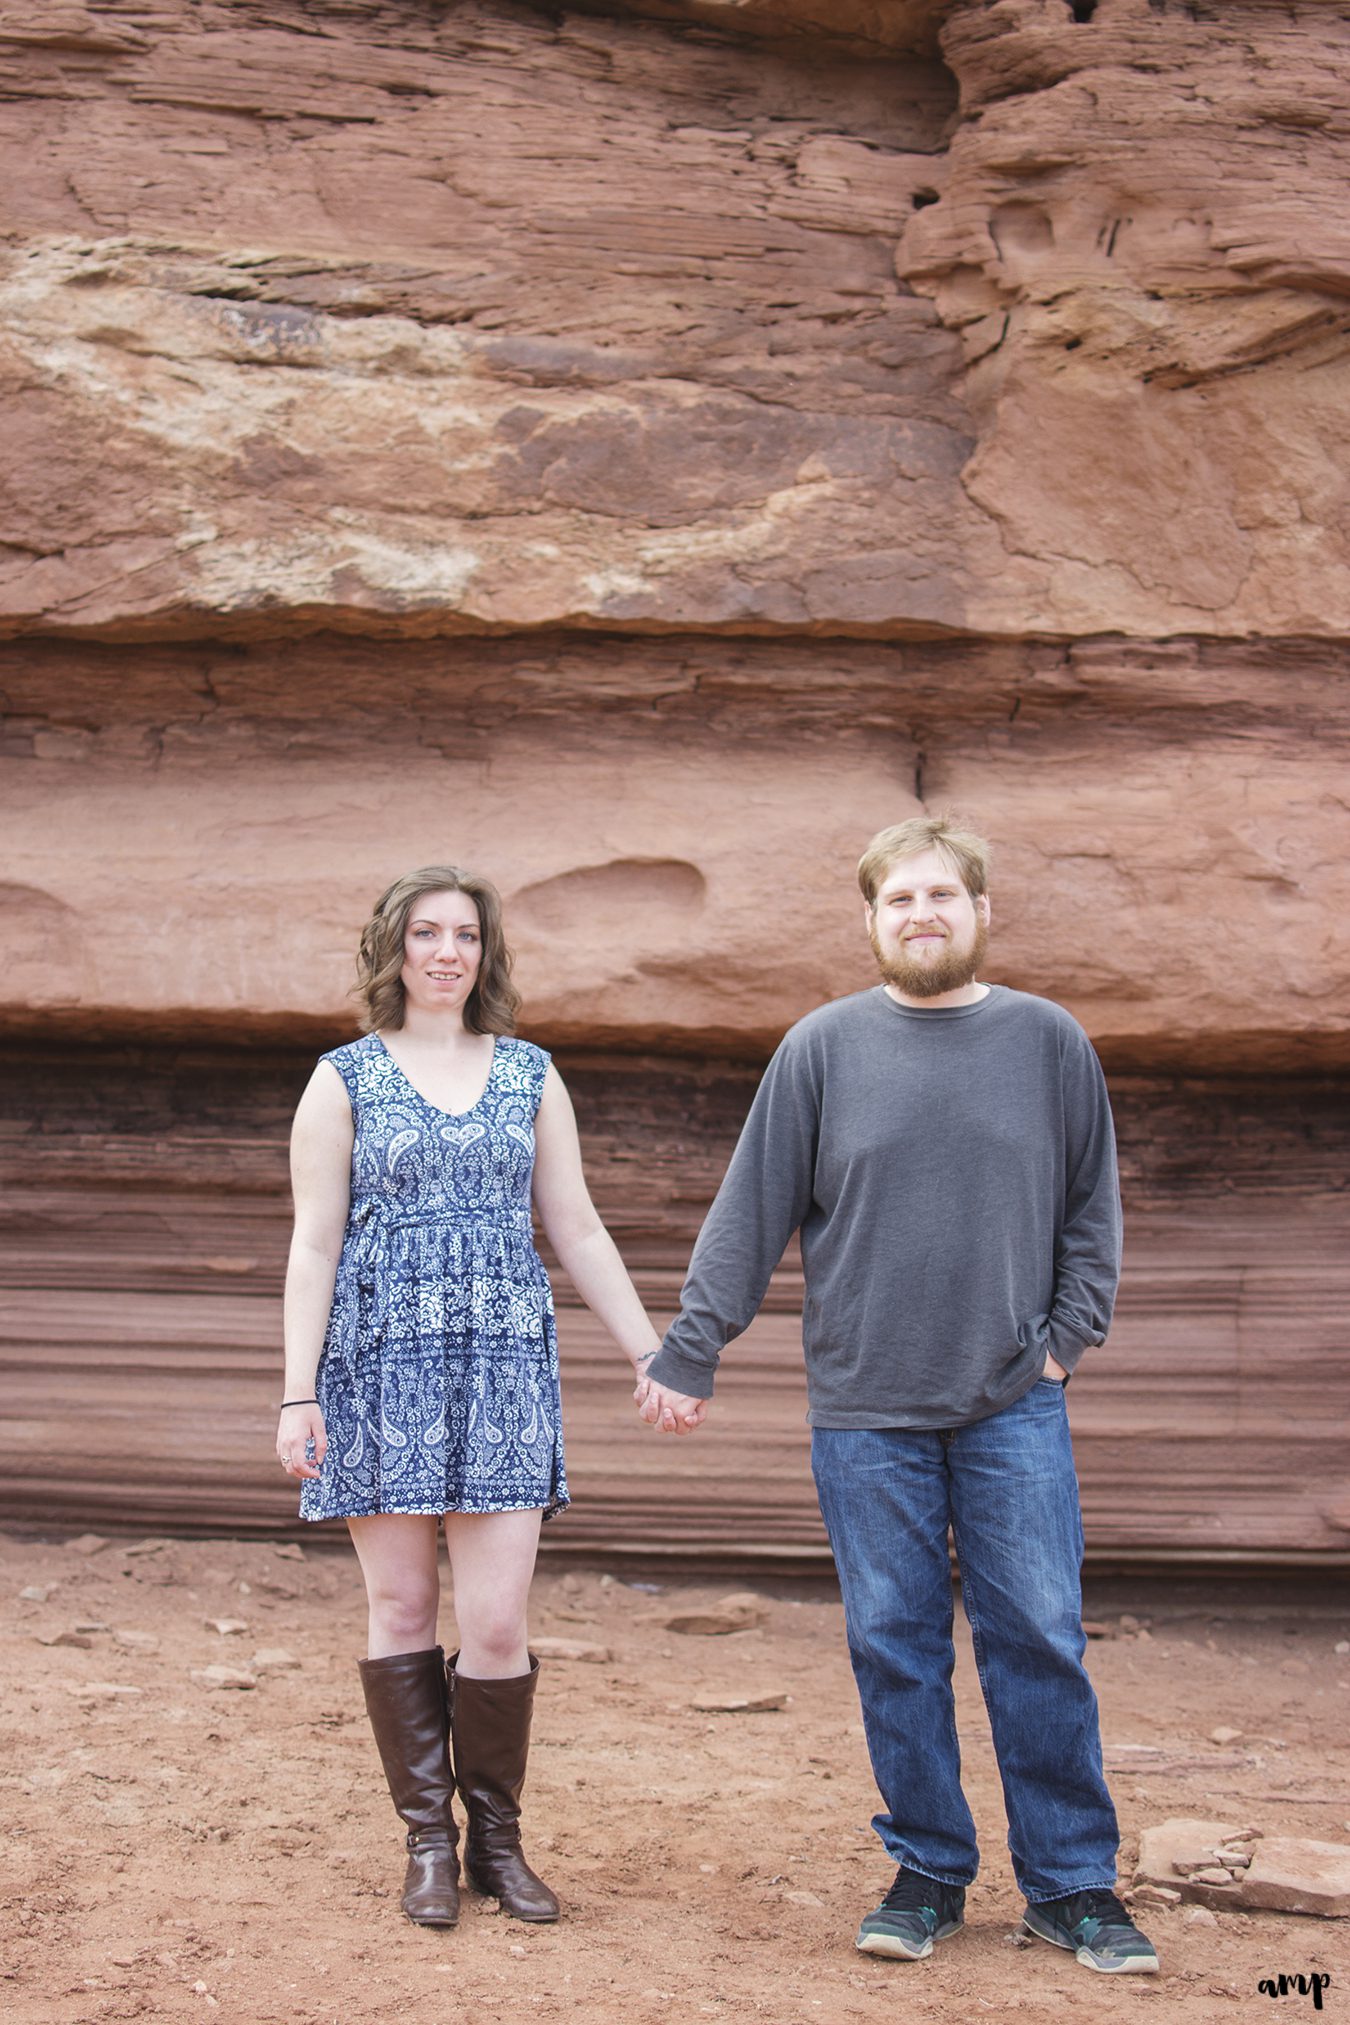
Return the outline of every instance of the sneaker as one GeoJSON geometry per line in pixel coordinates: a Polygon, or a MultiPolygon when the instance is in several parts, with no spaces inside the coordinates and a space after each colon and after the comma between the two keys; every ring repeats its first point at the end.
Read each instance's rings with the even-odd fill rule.
{"type": "Polygon", "coordinates": [[[892,1958],[918,1960],[932,1954],[934,1943],[956,1932],[964,1923],[965,1888],[943,1884],[922,1874],[901,1868],[880,1906],[862,1920],[855,1944],[860,1951],[892,1958]]]}
{"type": "Polygon", "coordinates": [[[1158,1957],[1148,1938],[1135,1926],[1120,1901],[1108,1890],[1088,1890],[1060,1899],[1026,1906],[1022,1920],[1027,1933],[1073,1952],[1080,1963],[1101,1973],[1158,1973],[1158,1957]]]}

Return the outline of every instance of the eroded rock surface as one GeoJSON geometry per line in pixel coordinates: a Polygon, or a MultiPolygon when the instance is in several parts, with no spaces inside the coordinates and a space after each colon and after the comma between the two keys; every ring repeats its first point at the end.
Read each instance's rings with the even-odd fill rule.
{"type": "Polygon", "coordinates": [[[1075,648],[856,644],[579,641],[557,636],[397,647],[330,639],[242,650],[13,644],[7,657],[8,741],[0,767],[9,956],[0,978],[0,1018],[9,1029],[134,1036],[152,1019],[160,1032],[225,1040],[343,1028],[358,929],[388,879],[421,862],[465,863],[488,872],[503,889],[532,1031],[549,1044],[761,1056],[812,1005],[875,980],[853,869],[872,831],[928,805],[958,804],[982,818],[999,849],[990,976],[1068,1003],[1112,1064],[1282,1071],[1345,1063],[1350,954],[1333,927],[1341,884],[1350,715],[1334,649],[1084,643],[1075,648]]]}
{"type": "MultiPolygon", "coordinates": [[[[399,870],[445,857],[491,873],[505,889],[531,1035],[562,1050],[581,1097],[599,1195],[656,1306],[668,1305],[759,1063],[792,1018],[870,978],[851,866],[872,829],[924,806],[959,805],[998,845],[992,976],[1060,999],[1085,1021],[1116,1079],[1132,1246],[1112,1353],[1074,1383],[1091,1543],[1116,1553],[1344,1558],[1350,1547],[1344,1354],[1348,564],[1346,534],[1349,25],[1317,0],[601,0],[569,12],[498,0],[410,8],[397,0],[39,0],[0,17],[1,310],[0,685],[0,1025],[11,1073],[11,1482],[61,1521],[275,1525],[280,1507],[267,1462],[286,1112],[308,1051],[349,1031],[350,949],[371,897],[399,870]],[[178,1412],[223,1430],[210,1458],[163,1447],[165,1374],[178,1412]],[[81,1474],[64,1467],[72,1401],[88,1426],[81,1474]]],[[[692,1500],[670,1457],[632,1471],[626,1411],[590,1325],[566,1316],[576,1470],[594,1499],[573,1538],[656,1542],[657,1514],[681,1509],[680,1551],[819,1552],[803,1458],[795,1274],[786,1267],[743,1365],[755,1412],[692,1500]]]]}
{"type": "Polygon", "coordinates": [[[999,564],[995,532],[970,525],[957,476],[971,448],[955,377],[961,350],[929,304],[896,278],[893,246],[946,132],[955,86],[937,59],[724,40],[679,23],[547,15],[524,5],[184,5],[156,9],[50,9],[0,36],[11,110],[0,166],[17,205],[0,283],[7,347],[0,382],[18,408],[4,512],[14,531],[0,601],[12,628],[257,634],[325,625],[410,633],[557,624],[931,630],[958,624],[982,538],[986,569],[999,564]]]}
{"type": "Polygon", "coordinates": [[[1348,37],[1347,23],[1325,6],[1144,0],[955,0],[947,7],[700,4],[552,17],[507,0],[412,12],[393,3],[188,5],[35,7],[0,28],[10,226],[0,290],[12,424],[2,611],[15,629],[246,632],[331,625],[408,632],[549,624],[852,632],[1345,633],[1350,605],[1345,535],[1348,37]]]}
{"type": "MultiPolygon", "coordinates": [[[[235,1535],[295,1526],[295,1494],[274,1461],[282,1272],[289,1233],[285,1133],[314,1052],[143,1047],[15,1053],[0,1095],[0,1276],[9,1290],[0,1322],[0,1385],[7,1404],[0,1525],[34,1518],[110,1529],[186,1527],[235,1535]],[[69,1428],[80,1425],[80,1468],[69,1468],[69,1428]]],[[[1091,1556],[1150,1562],[1345,1558],[1350,1530],[1336,1512],[1344,1481],[1343,1326],[1350,1284],[1340,1231],[1348,1134],[1336,1084],[1316,1079],[1114,1076],[1128,1236],[1126,1271],[1109,1347],[1084,1358],[1070,1401],[1091,1556]]],[[[709,1427],[681,1442],[651,1437],[634,1416],[628,1366],[557,1275],[572,1509],[546,1535],[558,1551],[805,1565],[827,1554],[812,1488],[801,1359],[801,1272],[794,1250],[775,1277],[760,1321],[727,1352],[709,1427]]],[[[752,1065],[563,1053],[592,1191],[654,1317],[670,1317],[696,1230],[719,1181],[758,1076],[752,1065]]],[[[1134,1749],[1120,1767],[1148,1778],[1161,1754],[1134,1749]]],[[[1202,1743],[1203,1763],[1247,1764],[1250,1745],[1227,1755],[1202,1743]]]]}
{"type": "Polygon", "coordinates": [[[934,204],[921,208],[905,229],[896,268],[963,338],[975,450],[962,478],[969,503],[999,526],[1006,567],[983,583],[967,618],[995,629],[1345,633],[1350,607],[1344,508],[1350,373],[1350,238],[1336,191],[1350,168],[1350,22],[1315,4],[1271,5],[1268,0],[1107,0],[1072,12],[1058,0],[960,0],[948,10],[942,45],[961,86],[961,108],[934,204]]]}
{"type": "Polygon", "coordinates": [[[1268,1910],[1335,1918],[1350,1917],[1350,1845],[1287,1835],[1266,1835],[1263,1831],[1199,1819],[1172,1819],[1142,1832],[1135,1884],[1156,1886],[1212,1909],[1268,1910]]]}

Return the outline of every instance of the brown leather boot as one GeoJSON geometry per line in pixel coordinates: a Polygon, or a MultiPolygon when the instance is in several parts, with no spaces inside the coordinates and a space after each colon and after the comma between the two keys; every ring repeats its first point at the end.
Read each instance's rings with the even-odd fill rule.
{"type": "Polygon", "coordinates": [[[555,1921],[560,1911],[558,1899],[528,1865],[521,1850],[519,1800],[525,1777],[533,1703],[540,1662],[532,1656],[528,1674],[508,1679],[471,1679],[455,1671],[456,1653],[447,1666],[455,1775],[468,1817],[464,1859],[468,1880],[479,1892],[498,1898],[503,1911],[523,1921],[555,1921]]]}
{"type": "Polygon", "coordinates": [[[452,1814],[454,1787],[448,1752],[448,1718],[443,1649],[436,1648],[359,1662],[367,1709],[394,1805],[407,1827],[408,1860],[402,1894],[402,1910],[413,1922],[451,1928],[459,1918],[458,1830],[452,1814]]]}

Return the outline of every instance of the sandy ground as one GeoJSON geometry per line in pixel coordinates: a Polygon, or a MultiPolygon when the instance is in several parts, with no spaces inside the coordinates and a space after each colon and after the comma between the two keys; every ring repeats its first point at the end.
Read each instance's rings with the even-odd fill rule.
{"type": "MultiPolygon", "coordinates": [[[[899,2016],[910,2020],[1165,2018],[1169,2023],[1311,2014],[1309,1996],[1270,2001],[1257,1984],[1279,1972],[1331,1973],[1324,2011],[1350,2019],[1350,1923],[1268,1914],[1149,1912],[1165,1973],[1109,1983],[1044,1945],[1020,1946],[997,1779],[968,1649],[957,1667],[970,1796],[988,1854],[961,1933],[921,1965],[878,1963],[853,1951],[855,1923],[889,1883],[890,1869],[868,1825],[874,1802],[836,1599],[824,1585],[761,1584],[764,1623],[723,1637],[672,1632],[665,1620],[751,1584],[645,1587],[599,1573],[541,1575],[532,1630],[601,1647],[610,1657],[549,1662],[540,1687],[526,1844],[565,1899],[557,1927],[525,1928],[471,1895],[456,1933],[414,1929],[398,1913],[401,1848],[359,1704],[362,1596],[349,1552],[198,1541],[113,1543],[86,1555],[65,1544],[0,1541],[4,1940],[0,2012],[15,2025],[164,2017],[348,2025],[413,2017],[479,2025],[576,2016],[599,2025],[755,2017],[792,2025],[899,2016]],[[196,1677],[213,1664],[245,1669],[266,1648],[283,1648],[300,1662],[240,1691],[196,1677]],[[712,1715],[690,1705],[707,1697],[788,1696],[780,1710],[712,1715]]],[[[1331,1840],[1350,1840],[1350,1651],[1350,1601],[1324,1588],[1159,1582],[1092,1584],[1087,1613],[1109,1627],[1090,1649],[1130,1869],[1140,1828],[1173,1815],[1200,1814],[1331,1840]]]]}

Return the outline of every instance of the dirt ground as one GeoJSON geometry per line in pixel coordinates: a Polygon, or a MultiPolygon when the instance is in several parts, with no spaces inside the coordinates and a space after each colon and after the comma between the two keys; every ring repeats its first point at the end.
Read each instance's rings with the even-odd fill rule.
{"type": "MultiPolygon", "coordinates": [[[[542,1677],[527,1806],[527,1846],[565,1900],[561,1924],[529,1929],[471,1895],[455,1933],[412,1928],[398,1912],[401,1846],[362,1713],[354,1660],[363,1647],[360,1583],[348,1550],[194,1541],[107,1543],[89,1554],[67,1544],[0,1540],[3,1965],[0,2010],[11,2025],[152,2018],[351,2025],[413,2017],[489,2025],[575,2016],[598,2025],[754,2017],[791,2025],[898,2016],[915,2020],[1163,2018],[1171,2025],[1312,2012],[1312,1998],[1289,1993],[1274,2012],[1258,1983],[1283,1972],[1332,1974],[1323,2009],[1350,2020],[1350,1920],[1150,1910],[1164,1974],[1109,1982],[1043,1945],[1020,1945],[997,1778],[967,1646],[957,1668],[969,1792],[987,1854],[962,1933],[917,1966],[864,1959],[851,1946],[857,1920],[889,1883],[890,1868],[868,1824],[875,1806],[836,1597],[823,1583],[648,1585],[597,1573],[541,1574],[531,1631],[600,1648],[607,1657],[548,1661],[542,1677]],[[721,1637],[671,1631],[667,1619],[755,1586],[764,1622],[721,1637]],[[253,1672],[253,1654],[280,1647],[298,1662],[231,1689],[197,1677],[212,1665],[253,1672]],[[711,1714],[693,1702],[787,1696],[781,1709],[711,1714]]],[[[1106,1630],[1090,1649],[1129,1872],[1141,1827],[1196,1813],[1332,1841],[1350,1840],[1350,1648],[1350,1600],[1323,1587],[1158,1581],[1090,1584],[1086,1613],[1106,1630]]]]}

